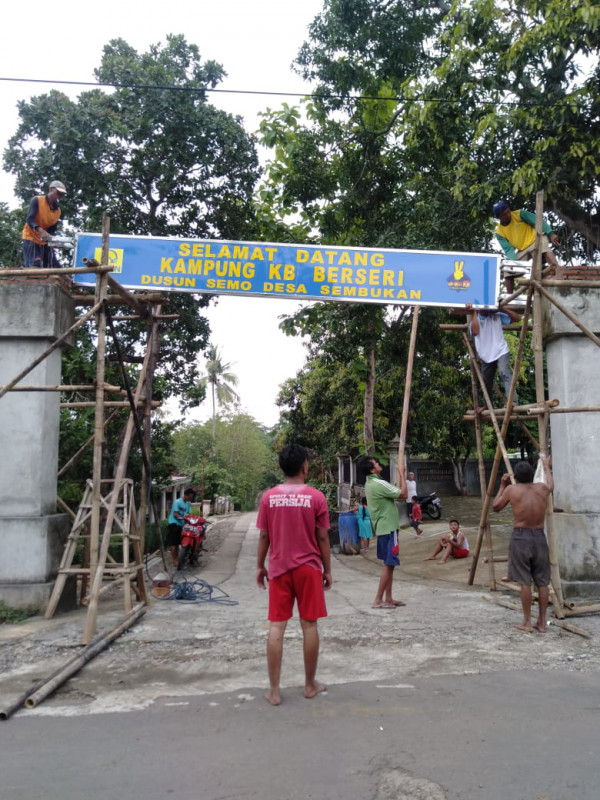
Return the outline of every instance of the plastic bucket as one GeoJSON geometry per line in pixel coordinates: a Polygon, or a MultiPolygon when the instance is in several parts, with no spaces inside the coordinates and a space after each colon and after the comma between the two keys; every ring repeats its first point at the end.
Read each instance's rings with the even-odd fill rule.
{"type": "Polygon", "coordinates": [[[339,531],[340,545],[343,551],[348,550],[350,545],[355,548],[360,549],[360,542],[358,520],[356,512],[341,512],[339,515],[339,531]]]}

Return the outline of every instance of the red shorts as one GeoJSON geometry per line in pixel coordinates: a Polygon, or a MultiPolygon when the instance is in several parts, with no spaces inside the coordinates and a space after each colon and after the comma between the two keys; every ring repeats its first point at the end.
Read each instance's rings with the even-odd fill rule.
{"type": "Polygon", "coordinates": [[[459,547],[455,547],[452,552],[452,556],[456,559],[465,558],[468,556],[470,551],[465,548],[459,547]]]}
{"type": "Polygon", "coordinates": [[[297,600],[300,618],[309,621],[314,621],[319,618],[327,616],[324,593],[322,573],[314,567],[303,565],[274,578],[269,580],[269,610],[268,617],[270,621],[275,622],[287,621],[293,614],[294,600],[297,600]]]}

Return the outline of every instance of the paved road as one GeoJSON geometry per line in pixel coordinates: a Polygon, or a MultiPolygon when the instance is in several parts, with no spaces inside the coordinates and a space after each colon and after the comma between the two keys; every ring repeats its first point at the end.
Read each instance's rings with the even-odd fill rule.
{"type": "MultiPolygon", "coordinates": [[[[590,641],[550,628],[545,636],[516,633],[514,613],[482,600],[482,590],[435,581],[401,582],[398,593],[408,606],[391,612],[370,609],[378,574],[377,565],[360,557],[343,557],[334,561],[334,586],[328,594],[329,618],[322,623],[322,654],[318,676],[329,685],[328,692],[308,702],[302,696],[301,636],[294,621],[285,644],[282,707],[272,708],[262,698],[265,687],[266,596],[253,585],[256,538],[253,515],[239,515],[221,523],[228,535],[200,577],[225,589],[238,605],[153,603],[141,622],[37,709],[21,712],[0,726],[1,759],[0,800],[85,799],[140,796],[144,798],[275,799],[413,800],[598,800],[597,744],[600,732],[600,618],[578,620],[594,633],[590,641]]],[[[0,697],[13,697],[67,658],[81,639],[82,614],[59,616],[48,626],[37,622],[0,632],[0,697]]],[[[100,622],[107,626],[115,613],[109,605],[100,622]]]]}

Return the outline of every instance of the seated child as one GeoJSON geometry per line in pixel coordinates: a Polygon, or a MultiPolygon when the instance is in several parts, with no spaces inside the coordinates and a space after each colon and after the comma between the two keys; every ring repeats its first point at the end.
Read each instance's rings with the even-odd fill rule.
{"type": "Polygon", "coordinates": [[[426,560],[436,560],[439,553],[443,552],[443,556],[438,563],[444,565],[450,556],[456,559],[465,558],[469,555],[470,549],[468,541],[460,529],[459,521],[456,519],[449,520],[450,531],[442,536],[439,540],[432,554],[426,560]]]}
{"type": "Polygon", "coordinates": [[[411,526],[415,529],[417,535],[422,535],[422,530],[419,523],[422,519],[422,510],[416,495],[412,497],[412,507],[410,517],[409,517],[411,526]]]}

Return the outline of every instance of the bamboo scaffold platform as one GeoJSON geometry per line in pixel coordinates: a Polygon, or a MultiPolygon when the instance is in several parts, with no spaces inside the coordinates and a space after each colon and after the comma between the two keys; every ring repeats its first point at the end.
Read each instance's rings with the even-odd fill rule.
{"type": "MultiPolygon", "coordinates": [[[[469,357],[472,382],[473,410],[465,413],[463,420],[475,424],[475,430],[482,504],[478,535],[472,554],[468,583],[472,586],[482,549],[485,543],[484,563],[488,566],[488,581],[491,592],[497,589],[495,564],[500,560],[494,557],[489,514],[501,461],[514,484],[514,476],[505,441],[510,422],[515,420],[540,455],[550,453],[549,422],[551,414],[600,412],[600,406],[561,407],[560,398],[546,399],[545,394],[542,325],[542,299],[549,301],[596,345],[600,347],[600,339],[578,319],[547,288],[552,287],[570,287],[583,288],[584,281],[554,280],[543,277],[541,249],[538,247],[534,255],[531,280],[521,280],[518,290],[503,301],[503,306],[526,293],[522,324],[506,326],[512,330],[521,330],[509,394],[506,399],[498,389],[504,401],[503,408],[495,408],[485,386],[473,344],[467,333],[468,325],[441,325],[441,329],[461,332],[469,357]],[[534,359],[536,399],[534,403],[514,406],[513,402],[526,336],[531,329],[534,359]],[[496,449],[491,472],[487,482],[482,443],[482,422],[492,423],[496,439],[496,449]],[[524,423],[533,420],[537,423],[537,438],[524,423]],[[485,410],[479,411],[478,390],[484,396],[485,410]]],[[[550,598],[556,623],[565,629],[583,636],[590,635],[585,629],[559,622],[568,616],[600,612],[600,604],[579,606],[565,602],[558,563],[554,530],[554,513],[552,497],[548,496],[546,509],[545,528],[550,553],[551,571],[550,598]]],[[[536,242],[542,236],[543,192],[538,192],[536,198],[536,242]]],[[[519,590],[518,584],[503,583],[504,588],[519,590]]],[[[590,282],[595,288],[598,282],[590,282]]]]}
{"type": "MultiPolygon", "coordinates": [[[[110,274],[114,268],[108,264],[110,219],[103,218],[101,263],[91,262],[82,268],[30,269],[2,269],[0,276],[5,279],[57,281],[63,289],[70,290],[70,276],[79,273],[96,273],[94,295],[78,290],[70,294],[75,306],[90,306],[71,327],[5,385],[0,386],[0,400],[7,392],[90,392],[94,400],[61,403],[61,408],[94,408],[94,432],[85,443],[58,471],[59,478],[90,448],[94,449],[92,477],[87,481],[83,498],[77,510],[70,508],[60,497],[56,504],[72,518],[72,525],[45,616],[52,617],[69,578],[78,580],[81,604],[88,605],[82,643],[88,645],[96,629],[99,600],[111,586],[122,585],[125,614],[131,614],[133,594],[142,605],[148,602],[142,563],[145,540],[145,523],[149,506],[153,502],[151,481],[150,448],[151,414],[160,404],[152,399],[153,375],[159,352],[159,325],[178,316],[161,314],[165,298],[158,293],[132,294],[110,274]],[[59,347],[64,346],[78,329],[93,320],[96,328],[96,360],[95,381],[91,384],[23,385],[22,380],[59,347]],[[147,335],[146,346],[136,388],[131,388],[115,325],[122,320],[140,320],[146,323],[147,335]],[[120,448],[113,478],[108,479],[103,474],[103,457],[106,428],[122,409],[129,408],[129,414],[121,435],[120,448]],[[133,439],[138,439],[143,463],[143,474],[139,492],[139,515],[136,510],[133,481],[126,476],[133,439]],[[105,381],[107,340],[111,335],[121,373],[122,387],[105,381]],[[117,541],[120,559],[111,555],[108,547],[117,541]],[[129,313],[112,315],[113,306],[127,307],[129,313]],[[83,559],[75,558],[82,549],[83,559]]],[[[160,518],[154,506],[154,519],[160,518]]]]}

